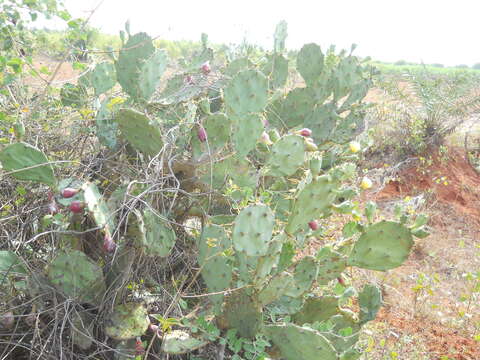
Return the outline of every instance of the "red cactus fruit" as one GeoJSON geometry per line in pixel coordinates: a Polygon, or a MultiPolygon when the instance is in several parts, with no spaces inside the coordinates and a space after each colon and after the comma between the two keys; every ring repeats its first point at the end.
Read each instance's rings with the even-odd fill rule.
{"type": "Polygon", "coordinates": [[[194,83],[193,77],[191,75],[187,75],[185,79],[185,83],[189,85],[193,85],[194,83]]]}
{"type": "Polygon", "coordinates": [[[198,131],[197,135],[200,142],[205,142],[207,139],[207,133],[205,129],[201,126],[200,125],[198,131]]]}
{"type": "Polygon", "coordinates": [[[135,345],[135,355],[138,356],[144,354],[145,350],[142,343],[141,339],[138,337],[137,337],[135,345]]]}
{"type": "Polygon", "coordinates": [[[298,131],[299,136],[300,135],[306,137],[310,137],[312,134],[312,130],[311,130],[307,128],[304,128],[298,131]]]}
{"type": "Polygon", "coordinates": [[[116,243],[114,242],[109,234],[105,234],[104,238],[103,247],[104,251],[108,253],[111,253],[115,251],[116,247],[116,243]]]}
{"type": "Polygon", "coordinates": [[[79,213],[83,212],[84,207],[85,205],[83,202],[79,201],[76,200],[71,203],[69,207],[70,211],[71,211],[74,213],[79,213]]]}
{"type": "Polygon", "coordinates": [[[77,194],[79,190],[77,189],[70,188],[66,188],[61,191],[61,196],[64,198],[70,198],[77,194]]]}
{"type": "Polygon", "coordinates": [[[318,228],[318,224],[316,220],[313,220],[308,223],[308,224],[311,230],[316,231],[318,228]]]}
{"type": "Polygon", "coordinates": [[[211,71],[211,70],[210,66],[209,61],[207,61],[201,65],[201,69],[204,75],[208,75],[211,71]]]}

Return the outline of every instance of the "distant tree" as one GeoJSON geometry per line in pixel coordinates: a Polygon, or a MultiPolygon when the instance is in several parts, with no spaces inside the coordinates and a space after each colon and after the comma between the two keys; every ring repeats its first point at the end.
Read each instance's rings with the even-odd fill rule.
{"type": "Polygon", "coordinates": [[[472,67],[473,69],[480,70],[480,63],[475,63],[472,67]]]}
{"type": "Polygon", "coordinates": [[[398,65],[399,66],[403,65],[407,65],[407,62],[404,60],[400,60],[396,62],[395,61],[394,65],[398,65]]]}
{"type": "Polygon", "coordinates": [[[444,68],[444,65],[440,63],[434,63],[429,66],[440,68],[444,68]]]}
{"type": "Polygon", "coordinates": [[[459,64],[461,65],[456,65],[455,68],[464,69],[470,68],[467,66],[469,65],[463,64],[459,64]]]}

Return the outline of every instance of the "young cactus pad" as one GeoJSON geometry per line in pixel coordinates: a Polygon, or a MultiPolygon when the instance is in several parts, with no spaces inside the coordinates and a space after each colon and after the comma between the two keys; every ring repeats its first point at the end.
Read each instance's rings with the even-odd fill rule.
{"type": "Polygon", "coordinates": [[[47,274],[50,281],[56,288],[63,292],[66,296],[83,302],[96,303],[102,298],[106,290],[102,269],[85,255],[83,252],[76,250],[71,250],[60,255],[49,265],[47,274]]]}
{"type": "Polygon", "coordinates": [[[309,290],[313,282],[317,276],[318,268],[317,264],[314,258],[310,256],[306,256],[297,262],[295,267],[292,286],[287,289],[285,295],[292,297],[297,297],[301,296],[308,290],[309,290]]]}
{"type": "Polygon", "coordinates": [[[157,88],[159,81],[165,70],[167,65],[167,56],[166,51],[162,49],[163,50],[157,50],[150,58],[146,60],[141,69],[138,81],[139,95],[142,100],[148,101],[157,88]]]}
{"type": "Polygon", "coordinates": [[[257,142],[261,135],[264,128],[261,118],[258,114],[245,114],[238,116],[231,116],[233,123],[233,132],[232,136],[235,148],[239,157],[243,157],[247,155],[250,151],[254,149],[257,142]]]}
{"type": "Polygon", "coordinates": [[[20,180],[32,181],[46,184],[54,188],[56,181],[54,175],[52,166],[48,164],[48,160],[44,153],[31,145],[21,142],[6,146],[0,153],[0,160],[4,171],[11,172],[12,176],[20,180]]]}
{"type": "Polygon", "coordinates": [[[224,91],[224,100],[227,106],[237,114],[243,114],[259,112],[263,110],[267,104],[268,96],[268,83],[267,79],[263,74],[256,70],[245,70],[236,74],[224,91]]]}
{"type": "Polygon", "coordinates": [[[132,109],[120,109],[117,114],[116,119],[119,125],[120,131],[127,141],[137,150],[145,155],[152,157],[158,154],[163,147],[163,143],[161,134],[158,123],[157,125],[144,114],[132,109]]]}
{"type": "Polygon", "coordinates": [[[236,251],[243,252],[248,256],[262,256],[267,254],[272,233],[275,221],[273,212],[267,205],[261,204],[254,205],[251,205],[243,209],[237,216],[235,220],[235,224],[233,234],[233,242],[236,251]]]}
{"type": "Polygon", "coordinates": [[[269,325],[265,327],[265,332],[272,340],[275,345],[279,348],[283,358],[286,360],[338,360],[337,353],[330,341],[318,331],[306,327],[302,327],[292,324],[284,324],[280,325],[269,325]]]}
{"type": "Polygon", "coordinates": [[[86,73],[80,77],[78,82],[86,87],[93,87],[96,95],[100,95],[111,89],[115,84],[117,80],[116,76],[115,67],[112,63],[108,62],[103,62],[96,65],[95,68],[86,73]]]}
{"type": "Polygon", "coordinates": [[[400,223],[388,221],[382,221],[368,227],[355,244],[348,260],[348,265],[355,266],[366,269],[384,271],[400,266],[407,258],[413,245],[411,230],[400,223]]]}
{"type": "Polygon", "coordinates": [[[126,340],[138,337],[143,335],[147,329],[150,322],[148,318],[146,309],[142,304],[136,303],[127,303],[125,304],[117,305],[114,309],[109,320],[107,320],[107,326],[105,327],[105,331],[108,336],[116,340],[126,340]]]}

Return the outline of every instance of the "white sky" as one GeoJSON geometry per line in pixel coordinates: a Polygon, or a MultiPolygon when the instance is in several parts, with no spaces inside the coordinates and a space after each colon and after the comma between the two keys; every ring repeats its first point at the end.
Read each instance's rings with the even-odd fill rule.
{"type": "MultiPolygon", "coordinates": [[[[269,49],[272,47],[272,35],[276,24],[284,18],[288,23],[287,48],[298,48],[305,43],[316,42],[325,49],[331,44],[337,45],[337,49],[350,47],[352,43],[358,44],[355,54],[385,61],[396,61],[401,59],[414,62],[441,63],[448,65],[466,64],[471,65],[480,61],[479,1],[474,0],[318,0],[171,0],[105,0],[91,19],[91,25],[101,28],[104,32],[115,33],[124,28],[125,20],[130,19],[132,34],[144,30],[152,36],[158,36],[168,39],[182,39],[199,40],[201,32],[207,33],[211,41],[217,43],[239,43],[245,36],[249,42],[259,44],[269,49]]],[[[65,0],[67,8],[76,16],[86,17],[100,0],[65,0]]]]}

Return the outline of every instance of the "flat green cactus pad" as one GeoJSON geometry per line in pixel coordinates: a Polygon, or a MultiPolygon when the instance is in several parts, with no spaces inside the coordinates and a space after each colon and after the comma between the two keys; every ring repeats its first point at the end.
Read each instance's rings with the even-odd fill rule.
{"type": "Polygon", "coordinates": [[[47,274],[50,281],[56,288],[63,292],[66,296],[83,302],[87,302],[95,304],[105,295],[106,288],[101,267],[96,264],[86,256],[83,252],[75,250],[71,250],[60,255],[49,264],[47,274]]]}
{"type": "Polygon", "coordinates": [[[295,173],[302,165],[305,161],[305,146],[303,137],[298,135],[288,135],[283,137],[273,145],[268,163],[269,168],[268,175],[275,176],[289,176],[295,173]]]}
{"type": "Polygon", "coordinates": [[[257,142],[261,135],[264,128],[261,117],[257,114],[244,114],[240,116],[230,116],[233,121],[232,137],[235,148],[239,157],[245,157],[250,151],[254,149],[257,142]]]}
{"type": "Polygon", "coordinates": [[[228,328],[233,328],[237,329],[240,336],[247,338],[253,338],[257,334],[262,322],[262,313],[260,305],[253,296],[247,294],[245,290],[240,290],[232,293],[227,297],[222,315],[228,325],[228,328]]]}
{"type": "Polygon", "coordinates": [[[105,331],[108,336],[116,340],[126,340],[142,336],[148,328],[150,322],[148,318],[146,309],[142,304],[134,303],[126,303],[115,307],[113,313],[107,321],[107,326],[105,327],[105,331]]]}
{"type": "Polygon", "coordinates": [[[116,119],[123,137],[137,150],[145,155],[153,157],[161,151],[163,147],[163,143],[159,125],[152,121],[144,114],[132,109],[120,109],[117,114],[116,119]]]}
{"type": "Polygon", "coordinates": [[[256,70],[245,70],[236,74],[224,91],[224,100],[226,104],[234,113],[239,114],[253,113],[262,111],[267,104],[268,96],[268,83],[267,79],[263,74],[256,70]]]}
{"type": "Polygon", "coordinates": [[[320,297],[311,297],[307,299],[300,311],[294,314],[293,318],[295,323],[299,325],[302,325],[306,323],[312,324],[315,322],[320,322],[325,321],[335,315],[339,312],[338,298],[334,296],[324,296],[320,297]]]}
{"type": "Polygon", "coordinates": [[[20,259],[14,252],[6,250],[0,250],[0,279],[3,279],[4,276],[11,275],[26,274],[26,271],[20,259]]]}
{"type": "Polygon", "coordinates": [[[115,84],[117,80],[116,78],[115,65],[109,62],[101,62],[96,65],[94,69],[90,70],[79,78],[78,82],[86,87],[93,87],[95,92],[97,96],[104,93],[112,88],[115,84]]]}
{"type": "MultiPolygon", "coordinates": [[[[227,257],[223,255],[224,251],[231,247],[231,242],[226,233],[223,227],[216,225],[211,225],[204,228],[198,244],[199,249],[198,262],[201,267],[201,274],[207,285],[209,292],[219,292],[227,290],[230,286],[232,278],[232,268],[228,261],[227,257]]],[[[209,297],[215,304],[220,305],[223,299],[223,294],[216,294],[209,297]]]]}
{"type": "Polygon", "coordinates": [[[237,216],[235,220],[235,225],[233,233],[233,241],[236,251],[243,252],[248,256],[262,256],[267,254],[268,249],[271,238],[274,225],[274,214],[268,206],[263,204],[258,204],[256,205],[251,205],[243,209],[237,216]]]}
{"type": "Polygon", "coordinates": [[[319,45],[312,43],[303,46],[298,54],[297,61],[297,69],[300,73],[308,85],[314,84],[321,74],[324,66],[324,56],[319,45]]]}
{"type": "Polygon", "coordinates": [[[348,265],[373,270],[385,271],[400,266],[407,258],[413,245],[411,230],[400,223],[388,221],[382,221],[373,225],[369,226],[356,242],[348,259],[348,265]]]}
{"type": "Polygon", "coordinates": [[[382,304],[382,294],[380,289],[376,286],[371,284],[366,284],[362,290],[359,294],[360,318],[360,324],[363,324],[369,321],[374,320],[382,304]]]}
{"type": "Polygon", "coordinates": [[[148,101],[154,93],[165,70],[167,65],[167,55],[165,50],[161,49],[162,50],[157,50],[154,54],[143,63],[138,80],[139,94],[143,100],[148,101]]]}
{"type": "Polygon", "coordinates": [[[175,355],[179,355],[191,352],[200,348],[208,344],[208,340],[191,336],[189,333],[182,330],[174,330],[165,334],[162,340],[162,351],[165,353],[175,355]]]}
{"type": "Polygon", "coordinates": [[[148,209],[143,212],[143,218],[145,229],[145,236],[141,237],[142,241],[142,245],[144,248],[146,255],[151,256],[156,256],[165,257],[169,255],[175,245],[176,239],[176,234],[170,227],[167,222],[163,220],[151,210],[148,209]]]}
{"type": "Polygon", "coordinates": [[[337,354],[333,346],[327,338],[317,331],[306,327],[302,327],[292,324],[285,324],[283,325],[269,325],[265,327],[265,332],[272,340],[275,345],[279,348],[283,358],[287,360],[337,360],[337,354]]]}
{"type": "Polygon", "coordinates": [[[22,142],[9,145],[0,152],[0,161],[4,171],[11,172],[11,176],[21,180],[31,181],[43,183],[48,185],[54,188],[56,181],[54,175],[52,166],[48,164],[48,160],[44,153],[33,146],[22,142]],[[29,168],[31,169],[22,170],[22,169],[29,168]]]}

